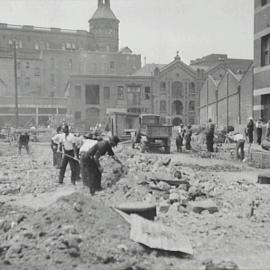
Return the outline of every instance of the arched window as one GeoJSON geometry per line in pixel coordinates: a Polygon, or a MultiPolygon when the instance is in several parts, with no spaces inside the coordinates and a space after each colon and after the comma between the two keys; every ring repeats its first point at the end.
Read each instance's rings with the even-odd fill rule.
{"type": "Polygon", "coordinates": [[[195,102],[194,101],[190,101],[189,104],[189,111],[195,111],[195,102]]]}
{"type": "Polygon", "coordinates": [[[183,105],[181,101],[177,100],[173,102],[172,105],[172,114],[175,115],[183,115],[183,105]]]}
{"type": "Polygon", "coordinates": [[[165,100],[161,100],[160,103],[160,113],[166,113],[167,110],[166,106],[167,108],[166,104],[166,101],[165,100]]]}
{"type": "Polygon", "coordinates": [[[179,81],[175,81],[177,82],[173,82],[172,87],[172,98],[179,98],[183,97],[183,84],[179,81]]]}
{"type": "Polygon", "coordinates": [[[195,83],[193,82],[192,81],[189,85],[189,95],[191,96],[195,95],[195,83]]]}

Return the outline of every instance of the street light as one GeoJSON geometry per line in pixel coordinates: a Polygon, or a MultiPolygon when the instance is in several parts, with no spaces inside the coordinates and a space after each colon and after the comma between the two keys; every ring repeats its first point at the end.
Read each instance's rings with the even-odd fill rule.
{"type": "Polygon", "coordinates": [[[19,118],[18,101],[18,91],[17,74],[17,57],[16,52],[17,48],[17,44],[16,40],[13,40],[13,44],[12,42],[13,48],[14,64],[14,76],[15,92],[15,114],[16,123],[15,125],[17,129],[19,125],[19,118]]]}

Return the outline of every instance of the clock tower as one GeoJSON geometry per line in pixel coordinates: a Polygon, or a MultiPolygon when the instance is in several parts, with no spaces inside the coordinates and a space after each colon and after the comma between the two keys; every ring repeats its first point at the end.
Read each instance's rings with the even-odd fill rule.
{"type": "Polygon", "coordinates": [[[98,7],[96,11],[92,17],[89,21],[89,28],[90,33],[94,36],[96,43],[96,51],[106,51],[117,52],[119,49],[119,21],[114,14],[110,7],[110,0],[98,0],[98,7]]]}

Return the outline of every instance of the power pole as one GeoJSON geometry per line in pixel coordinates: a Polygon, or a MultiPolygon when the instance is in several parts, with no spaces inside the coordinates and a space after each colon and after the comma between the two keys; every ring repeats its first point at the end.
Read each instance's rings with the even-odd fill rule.
{"type": "Polygon", "coordinates": [[[17,61],[16,48],[17,50],[16,45],[16,40],[13,40],[13,45],[14,61],[14,75],[15,91],[15,114],[16,124],[16,128],[18,128],[19,124],[19,118],[18,101],[18,93],[17,76],[17,61]]]}

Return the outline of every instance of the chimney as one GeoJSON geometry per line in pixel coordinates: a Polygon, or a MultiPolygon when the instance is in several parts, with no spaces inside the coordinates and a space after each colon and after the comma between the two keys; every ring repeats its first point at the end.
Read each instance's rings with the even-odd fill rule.
{"type": "Polygon", "coordinates": [[[101,8],[103,4],[103,0],[98,0],[98,9],[100,6],[101,8]]]}
{"type": "Polygon", "coordinates": [[[105,5],[106,7],[110,7],[110,0],[105,0],[105,5]]]}

